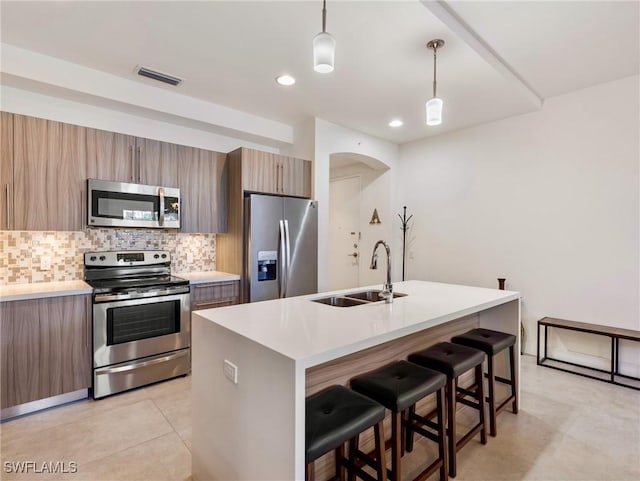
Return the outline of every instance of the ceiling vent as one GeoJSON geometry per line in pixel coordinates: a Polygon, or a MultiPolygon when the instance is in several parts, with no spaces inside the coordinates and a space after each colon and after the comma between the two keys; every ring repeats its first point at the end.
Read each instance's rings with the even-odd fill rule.
{"type": "Polygon", "coordinates": [[[181,84],[183,80],[177,77],[166,74],[161,72],[155,71],[145,67],[141,66],[137,68],[137,74],[142,76],[168,84],[175,86],[177,86],[181,84]]]}

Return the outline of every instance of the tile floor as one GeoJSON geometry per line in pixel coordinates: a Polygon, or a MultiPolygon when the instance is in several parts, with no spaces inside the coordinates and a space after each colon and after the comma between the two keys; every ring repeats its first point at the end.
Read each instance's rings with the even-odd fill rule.
{"type": "MultiPolygon", "coordinates": [[[[486,447],[474,440],[460,452],[457,481],[531,480],[640,481],[640,392],[536,366],[534,357],[526,356],[522,359],[522,393],[520,413],[516,416],[506,411],[499,416],[498,438],[490,438],[486,447]]],[[[82,401],[0,424],[2,468],[0,478],[41,481],[52,479],[128,481],[139,480],[190,480],[191,459],[190,377],[174,380],[111,397],[100,401],[82,401]],[[19,475],[6,472],[6,461],[76,461],[78,471],[73,474],[37,474],[19,475]]],[[[430,449],[429,443],[421,441],[406,459],[405,479],[409,479],[418,469],[416,462],[430,449]]]]}

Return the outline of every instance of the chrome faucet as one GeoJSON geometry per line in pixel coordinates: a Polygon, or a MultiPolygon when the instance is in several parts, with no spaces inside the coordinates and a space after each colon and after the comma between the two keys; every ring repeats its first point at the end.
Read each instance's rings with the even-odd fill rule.
{"type": "Polygon", "coordinates": [[[383,240],[379,240],[375,245],[373,251],[371,260],[370,269],[374,270],[377,269],[377,248],[381,245],[385,246],[387,257],[387,274],[386,281],[383,286],[383,290],[379,293],[379,297],[385,300],[386,303],[393,303],[393,287],[391,281],[391,256],[390,249],[387,243],[383,240]]]}

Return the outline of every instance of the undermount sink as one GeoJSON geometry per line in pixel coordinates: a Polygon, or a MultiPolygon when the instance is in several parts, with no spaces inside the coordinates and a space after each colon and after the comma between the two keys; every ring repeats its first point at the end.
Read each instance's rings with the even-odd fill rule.
{"type": "Polygon", "coordinates": [[[340,307],[348,307],[366,304],[366,301],[345,297],[333,296],[331,297],[317,299],[313,299],[314,302],[340,307]]]}
{"type": "MultiPolygon", "coordinates": [[[[352,293],[346,293],[339,296],[333,296],[317,299],[313,299],[311,301],[338,307],[350,307],[367,304],[373,302],[378,302],[384,300],[379,297],[380,290],[368,290],[364,291],[359,291],[352,293]]],[[[407,296],[407,294],[393,292],[393,296],[394,298],[407,296]]]]}
{"type": "MultiPolygon", "coordinates": [[[[379,290],[366,290],[368,291],[363,291],[352,293],[347,293],[343,296],[356,299],[364,300],[368,302],[377,302],[383,299],[378,295],[383,291],[379,290]]],[[[403,297],[407,294],[393,292],[393,298],[403,297]]]]}

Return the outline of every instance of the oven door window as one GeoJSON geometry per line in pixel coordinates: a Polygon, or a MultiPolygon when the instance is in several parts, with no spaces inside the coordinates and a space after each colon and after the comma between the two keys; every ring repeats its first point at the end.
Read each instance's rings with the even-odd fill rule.
{"type": "Polygon", "coordinates": [[[150,195],[92,190],[92,210],[91,215],[95,217],[112,219],[131,220],[158,221],[159,209],[159,196],[150,195]]]}
{"type": "Polygon", "coordinates": [[[173,334],[180,332],[180,300],[113,308],[107,309],[107,345],[113,345],[136,341],[155,337],[173,334]]]}

